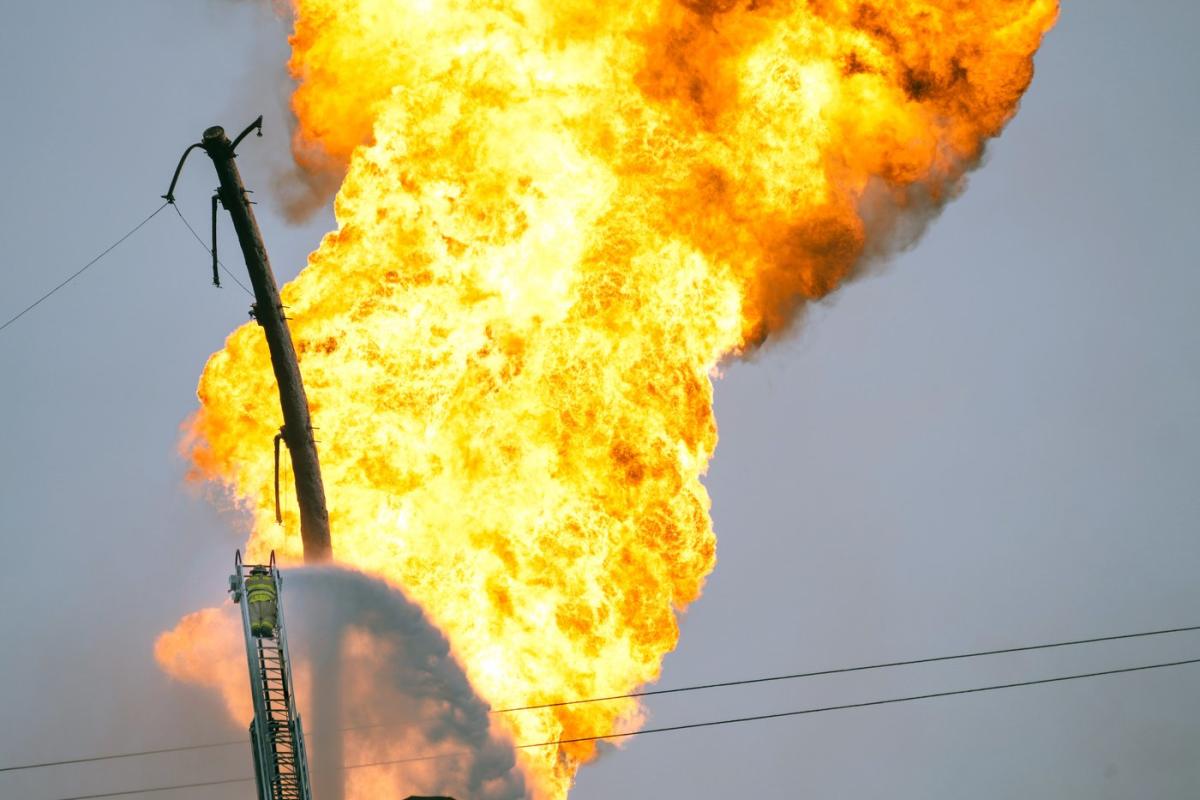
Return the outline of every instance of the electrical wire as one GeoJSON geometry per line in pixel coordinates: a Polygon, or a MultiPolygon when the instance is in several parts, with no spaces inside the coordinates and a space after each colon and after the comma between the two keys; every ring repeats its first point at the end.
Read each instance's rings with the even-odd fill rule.
{"type": "Polygon", "coordinates": [[[826,712],[870,707],[1024,687],[1173,667],[1200,663],[1200,658],[1190,659],[1047,678],[929,693],[877,700],[802,709],[774,713],[637,730],[604,735],[577,737],[533,744],[516,745],[516,749],[523,749],[602,740],[625,738],[647,734],[661,733],[740,723],[760,721],[826,712]]]}
{"type": "Polygon", "coordinates": [[[75,758],[11,766],[0,768],[0,773],[61,766],[84,763],[104,761],[205,749],[210,749],[236,745],[244,745],[248,743],[249,739],[241,739],[193,745],[186,745],[124,753],[75,758]]]}
{"type": "MultiPolygon", "coordinates": [[[[769,720],[828,712],[872,707],[1040,685],[1167,668],[1200,663],[1200,658],[1182,660],[1037,679],[866,701],[800,709],[765,714],[705,721],[614,733],[570,738],[537,743],[516,744],[515,749],[528,749],[576,743],[612,740],[637,736],[769,720]]],[[[253,777],[209,782],[185,784],[58,798],[58,800],[91,800],[237,782],[251,782],[253,777]]],[[[466,753],[447,753],[433,755],[362,763],[342,766],[346,770],[418,761],[457,757],[466,753]]]]}
{"type": "Polygon", "coordinates": [[[98,800],[102,798],[109,798],[169,791],[192,788],[196,788],[237,783],[253,782],[255,778],[234,778],[182,784],[177,784],[133,790],[118,791],[94,794],[78,795],[58,799],[61,800],[98,800]]]}
{"type": "MultiPolygon", "coordinates": [[[[1200,631],[1200,625],[1196,625],[1022,646],[969,652],[964,653],[823,670],[652,690],[602,697],[570,700],[544,704],[492,710],[492,713],[508,713],[536,709],[711,689],[823,676],[997,655],[1189,632],[1200,631]]],[[[0,767],[0,773],[99,761],[122,759],[142,756],[246,744],[249,740],[244,739],[181,746],[0,767]]],[[[338,730],[344,731],[388,726],[392,723],[378,723],[369,725],[348,726],[338,730]]]]}
{"type": "Polygon", "coordinates": [[[164,209],[170,203],[164,202],[163,204],[121,237],[69,276],[29,305],[0,325],[0,332],[5,329],[67,285],[137,232],[164,209]]]}
{"type": "MultiPolygon", "coordinates": [[[[199,235],[190,223],[182,213],[177,203],[171,203],[179,218],[200,246],[211,256],[212,251],[199,235]]],[[[226,275],[232,280],[248,295],[252,298],[254,297],[253,292],[243,284],[233,272],[224,265],[222,261],[218,258],[217,262],[226,275]]]]}
{"type": "Polygon", "coordinates": [[[572,705],[669,694],[815,677],[949,661],[996,655],[1017,653],[1112,641],[1195,631],[1200,630],[1200,626],[1188,626],[1127,634],[1112,635],[1041,644],[1020,646],[880,663],[771,676],[659,689],[652,689],[602,697],[562,701],[498,709],[493,713],[507,713],[572,705]]]}

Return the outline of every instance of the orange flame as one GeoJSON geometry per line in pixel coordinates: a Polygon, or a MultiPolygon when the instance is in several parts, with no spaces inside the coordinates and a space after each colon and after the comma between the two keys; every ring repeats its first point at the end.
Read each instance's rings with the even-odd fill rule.
{"type": "Polygon", "coordinates": [[[220,694],[231,717],[239,721],[247,720],[254,714],[245,665],[244,641],[240,631],[241,621],[236,616],[236,607],[230,606],[208,608],[186,615],[172,630],[161,635],[156,642],[154,653],[157,662],[174,678],[213,689],[220,694]]]}
{"type": "MultiPolygon", "coordinates": [[[[403,586],[445,631],[479,692],[497,707],[624,693],[655,679],[678,634],[676,615],[696,598],[715,561],[708,495],[700,480],[716,444],[711,376],[719,361],[784,328],[800,304],[831,292],[961,189],[964,175],[1012,115],[1033,74],[1032,56],[1057,15],[1057,0],[901,2],[677,0],[623,4],[570,0],[506,2],[410,0],[295,0],[296,155],[303,165],[342,164],[347,173],[335,204],[338,225],[284,292],[318,431],[337,559],[403,586]]],[[[296,515],[274,525],[270,440],[281,422],[265,344],[253,324],[234,332],[204,370],[189,451],[203,474],[225,482],[254,515],[251,558],[273,549],[299,556],[296,515]]],[[[516,741],[537,742],[606,733],[640,721],[637,703],[624,700],[509,715],[516,741]]],[[[525,767],[541,797],[565,798],[577,766],[595,755],[592,743],[524,750],[525,767]]]]}

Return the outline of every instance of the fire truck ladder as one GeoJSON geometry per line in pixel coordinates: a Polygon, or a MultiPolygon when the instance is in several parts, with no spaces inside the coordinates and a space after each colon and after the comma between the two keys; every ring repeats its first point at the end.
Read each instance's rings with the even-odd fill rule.
{"type": "Polygon", "coordinates": [[[230,590],[241,611],[255,716],[249,727],[259,800],[312,800],[301,721],[296,708],[289,661],[281,591],[282,576],[276,566],[273,551],[268,565],[243,565],[240,550],[235,557],[235,574],[230,576],[230,590]],[[246,595],[244,572],[256,567],[266,570],[275,586],[276,623],[270,635],[256,636],[251,629],[249,605],[246,595]]]}

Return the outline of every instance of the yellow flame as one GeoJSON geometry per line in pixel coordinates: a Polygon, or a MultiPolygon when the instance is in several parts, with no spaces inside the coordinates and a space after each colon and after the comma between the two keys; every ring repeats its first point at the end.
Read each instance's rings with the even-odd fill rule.
{"type": "MultiPolygon", "coordinates": [[[[988,138],[1000,132],[1032,77],[1032,55],[1057,14],[1057,0],[882,2],[693,0],[619,4],[572,0],[295,0],[294,54],[297,160],[312,167],[340,163],[347,173],[334,207],[338,223],[285,294],[320,442],[336,558],[402,586],[445,631],[477,689],[497,707],[624,693],[653,680],[678,637],[676,614],[696,598],[715,562],[708,496],[700,480],[716,444],[711,375],[719,362],[786,326],[799,304],[834,290],[915,217],[954,195],[988,138]]],[[[250,554],[300,555],[296,517],[274,525],[270,441],[281,419],[265,345],[257,327],[246,325],[206,365],[188,449],[203,474],[225,482],[255,516],[250,554]]],[[[623,700],[507,716],[516,740],[530,742],[602,734],[640,721],[637,703],[623,700]]],[[[577,766],[594,755],[592,743],[524,750],[524,765],[541,797],[565,798],[577,766]]]]}

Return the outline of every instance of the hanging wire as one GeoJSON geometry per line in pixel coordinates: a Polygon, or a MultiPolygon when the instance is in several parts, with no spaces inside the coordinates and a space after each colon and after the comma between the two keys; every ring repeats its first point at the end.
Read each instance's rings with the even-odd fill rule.
{"type": "Polygon", "coordinates": [[[13,316],[0,325],[0,332],[5,329],[70,283],[111,252],[138,231],[163,210],[169,203],[165,202],[148,216],[72,274],[13,316]]]}
{"type": "MultiPolygon", "coordinates": [[[[1167,668],[1200,663],[1200,658],[1190,659],[1022,681],[859,702],[791,710],[765,714],[705,721],[607,734],[567,738],[544,742],[514,745],[516,749],[530,749],[576,743],[618,739],[630,737],[769,720],[843,710],[857,709],[1040,685],[1167,668]]],[[[251,777],[211,781],[64,797],[57,800],[92,800],[189,788],[253,781],[251,777]]],[[[465,751],[343,765],[341,769],[346,770],[459,757],[470,754],[465,751]]]]}
{"type": "Polygon", "coordinates": [[[254,297],[253,292],[242,283],[233,272],[226,267],[216,256],[213,250],[209,248],[190,223],[182,213],[177,203],[170,203],[181,220],[193,237],[205,252],[213,256],[216,262],[229,278],[235,282],[246,294],[252,298],[254,297]]]}
{"type": "MultiPolygon", "coordinates": [[[[495,709],[491,713],[506,713],[541,708],[670,693],[688,692],[773,681],[797,679],[972,658],[1098,643],[1200,631],[1200,625],[1152,630],[999,649],[982,650],[946,656],[939,656],[807,672],[645,691],[601,698],[585,698],[538,706],[526,706],[507,709],[495,709]]],[[[0,767],[0,773],[75,764],[246,744],[246,737],[233,740],[146,750],[106,755],[83,757],[0,767]]],[[[357,730],[389,726],[391,722],[378,724],[350,726],[338,729],[342,731],[357,730]]],[[[1185,661],[1160,665],[1167,666],[1193,662],[1185,661]]],[[[539,744],[526,746],[547,746],[539,744]]]]}

